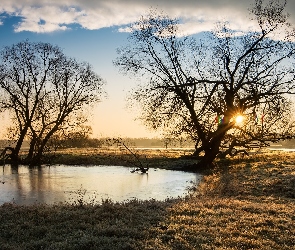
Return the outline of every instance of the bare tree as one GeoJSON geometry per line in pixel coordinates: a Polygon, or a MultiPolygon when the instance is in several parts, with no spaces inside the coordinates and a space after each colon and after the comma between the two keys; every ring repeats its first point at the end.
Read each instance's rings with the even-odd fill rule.
{"type": "Polygon", "coordinates": [[[74,59],[66,56],[59,47],[46,43],[32,43],[28,41],[24,41],[4,48],[0,55],[0,87],[3,97],[1,101],[1,108],[10,110],[13,115],[14,120],[18,127],[19,134],[12,158],[14,162],[18,161],[19,152],[23,142],[26,137],[30,139],[30,151],[27,159],[28,163],[36,164],[40,163],[43,151],[50,137],[70,119],[74,119],[76,114],[82,109],[99,101],[102,93],[103,80],[94,72],[88,63],[79,63],[74,59]]]}
{"type": "Polygon", "coordinates": [[[295,49],[293,41],[294,34],[287,21],[288,16],[284,10],[286,3],[273,0],[266,3],[262,1],[257,0],[251,11],[260,28],[259,32],[236,33],[225,23],[220,28],[210,33],[202,40],[197,40],[192,37],[179,37],[178,21],[156,13],[152,13],[147,17],[143,17],[133,25],[133,31],[129,38],[129,45],[118,50],[119,55],[114,64],[124,73],[130,73],[136,76],[146,77],[146,82],[133,91],[130,99],[140,103],[142,110],[142,118],[148,126],[157,129],[169,130],[176,134],[186,133],[196,142],[195,156],[202,156],[196,167],[208,167],[218,155],[232,154],[235,147],[250,148],[254,144],[260,146],[266,146],[268,141],[290,138],[294,136],[294,125],[290,111],[292,107],[287,95],[295,93],[294,74],[294,59],[295,49]],[[237,116],[243,116],[243,123],[237,123],[237,116]]]}

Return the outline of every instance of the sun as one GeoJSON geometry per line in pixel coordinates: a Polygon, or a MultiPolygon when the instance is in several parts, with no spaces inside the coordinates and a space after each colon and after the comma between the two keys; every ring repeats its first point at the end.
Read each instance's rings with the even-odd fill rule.
{"type": "Polygon", "coordinates": [[[235,117],[235,121],[237,124],[241,124],[243,122],[244,118],[242,115],[238,115],[235,117]]]}

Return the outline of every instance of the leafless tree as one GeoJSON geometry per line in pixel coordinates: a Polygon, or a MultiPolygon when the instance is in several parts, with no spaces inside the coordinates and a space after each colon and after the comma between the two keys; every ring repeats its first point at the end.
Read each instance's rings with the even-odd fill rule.
{"type": "Polygon", "coordinates": [[[176,134],[187,133],[196,143],[195,155],[201,158],[198,162],[197,167],[208,167],[218,155],[224,156],[233,153],[237,147],[246,149],[253,146],[266,146],[268,141],[273,141],[294,137],[294,126],[291,113],[292,108],[288,96],[295,93],[294,74],[294,32],[288,22],[288,16],[285,12],[286,2],[272,0],[268,2],[257,0],[251,10],[253,18],[257,21],[260,30],[256,32],[238,33],[230,29],[229,25],[221,23],[220,27],[207,35],[202,41],[192,37],[184,37],[179,35],[178,20],[152,12],[148,17],[143,17],[133,25],[133,31],[130,35],[128,46],[118,49],[118,57],[114,63],[123,73],[128,73],[146,80],[133,91],[130,99],[140,104],[142,111],[142,118],[148,126],[157,129],[169,130],[176,134]],[[242,124],[237,123],[236,118],[239,114],[245,118],[242,124]]]}
{"type": "Polygon", "coordinates": [[[67,123],[68,119],[75,119],[76,114],[88,106],[98,102],[103,92],[102,89],[103,81],[92,69],[88,63],[81,63],[72,58],[66,56],[59,47],[46,43],[34,43],[25,41],[11,46],[5,47],[0,54],[0,90],[2,95],[1,104],[2,108],[10,111],[18,128],[19,133],[12,158],[14,162],[18,161],[20,149],[25,138],[30,139],[30,149],[27,159],[28,163],[36,164],[40,163],[43,151],[47,143],[51,136],[67,123]]]}

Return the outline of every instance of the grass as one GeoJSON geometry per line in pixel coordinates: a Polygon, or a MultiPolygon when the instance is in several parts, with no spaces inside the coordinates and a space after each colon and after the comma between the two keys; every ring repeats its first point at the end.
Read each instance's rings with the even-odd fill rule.
{"type": "MultiPolygon", "coordinates": [[[[127,151],[123,148],[115,147],[113,148],[95,148],[81,149],[75,148],[62,150],[58,150],[54,155],[49,157],[51,161],[51,164],[79,165],[107,165],[124,166],[133,167],[137,160],[127,151]]],[[[191,164],[192,160],[186,158],[182,156],[190,155],[193,151],[193,149],[185,149],[181,150],[177,149],[139,149],[130,149],[133,151],[144,166],[178,170],[182,170],[191,164]]]]}
{"type": "Polygon", "coordinates": [[[5,204],[0,207],[0,249],[176,249],[294,249],[295,243],[295,154],[274,152],[255,155],[242,159],[238,158],[227,160],[218,161],[212,173],[205,176],[199,186],[191,189],[190,195],[185,198],[173,199],[160,202],[155,200],[145,201],[132,200],[121,203],[115,203],[106,199],[101,205],[87,204],[80,202],[73,204],[18,206],[11,204],[5,204]]]}

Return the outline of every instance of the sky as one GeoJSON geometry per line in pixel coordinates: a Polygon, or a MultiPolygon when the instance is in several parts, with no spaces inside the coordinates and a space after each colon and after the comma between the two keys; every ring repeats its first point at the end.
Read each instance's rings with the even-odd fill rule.
{"type": "MultiPolygon", "coordinates": [[[[254,0],[131,0],[7,0],[0,0],[0,49],[28,39],[32,42],[48,42],[61,47],[66,55],[91,64],[93,68],[106,82],[105,89],[108,95],[92,112],[91,125],[93,129],[93,137],[153,137],[160,136],[159,133],[147,130],[139,120],[135,120],[140,112],[139,110],[129,110],[126,106],[126,97],[128,93],[139,82],[119,73],[112,62],[116,57],[116,49],[127,44],[128,28],[131,23],[138,20],[142,16],[148,14],[151,8],[160,10],[172,17],[182,18],[182,29],[185,34],[190,35],[212,30],[218,21],[228,21],[233,29],[245,32],[256,29],[255,24],[249,19],[249,10],[254,0]]],[[[295,24],[295,0],[288,0],[287,9],[290,15],[290,22],[295,24]]],[[[8,118],[2,114],[1,119],[8,118]]]]}

